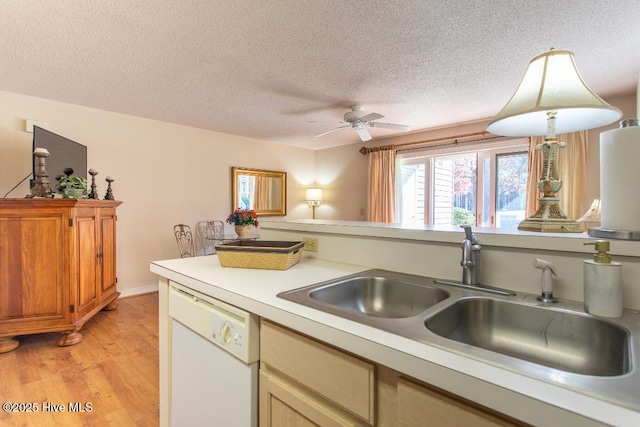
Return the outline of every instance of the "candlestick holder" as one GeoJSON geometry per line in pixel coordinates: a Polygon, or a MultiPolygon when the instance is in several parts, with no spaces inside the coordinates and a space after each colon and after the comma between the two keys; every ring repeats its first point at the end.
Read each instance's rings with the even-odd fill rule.
{"type": "Polygon", "coordinates": [[[30,194],[25,197],[29,198],[40,197],[53,198],[54,196],[49,184],[48,174],[46,171],[46,159],[49,155],[49,152],[43,148],[35,148],[34,153],[37,159],[37,165],[36,178],[32,187],[30,190],[30,194]]]}
{"type": "Polygon", "coordinates": [[[114,179],[109,176],[107,176],[105,180],[108,184],[107,185],[107,191],[105,195],[104,200],[115,200],[114,196],[113,195],[111,184],[114,180],[114,179]]]}
{"type": "Polygon", "coordinates": [[[99,197],[97,191],[97,186],[95,180],[95,178],[98,173],[99,172],[93,169],[89,169],[88,173],[91,175],[91,187],[90,185],[91,190],[88,196],[89,199],[96,199],[96,201],[99,197]]]}

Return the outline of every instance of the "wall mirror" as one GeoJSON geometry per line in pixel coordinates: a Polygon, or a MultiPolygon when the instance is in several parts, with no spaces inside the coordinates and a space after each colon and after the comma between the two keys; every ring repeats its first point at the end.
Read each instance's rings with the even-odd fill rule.
{"type": "Polygon", "coordinates": [[[252,209],[259,215],[266,216],[282,216],[286,215],[286,172],[250,169],[237,167],[232,167],[232,204],[233,208],[252,209]]]}

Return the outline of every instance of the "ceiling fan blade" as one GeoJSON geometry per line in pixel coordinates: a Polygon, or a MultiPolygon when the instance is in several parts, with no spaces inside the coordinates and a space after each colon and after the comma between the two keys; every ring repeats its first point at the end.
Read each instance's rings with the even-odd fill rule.
{"type": "Polygon", "coordinates": [[[346,124],[348,125],[341,126],[330,130],[325,132],[318,135],[316,135],[316,137],[320,137],[328,134],[333,132],[344,128],[352,126],[350,124],[346,124]]]}
{"type": "Polygon", "coordinates": [[[358,126],[354,128],[358,134],[363,142],[371,140],[372,138],[371,136],[364,126],[358,126]]]}
{"type": "Polygon", "coordinates": [[[367,124],[372,127],[376,127],[386,129],[405,131],[405,132],[411,130],[411,127],[406,125],[402,125],[387,123],[376,122],[372,122],[367,124]]]}
{"type": "Polygon", "coordinates": [[[384,116],[377,113],[370,113],[358,119],[361,121],[368,122],[373,120],[377,120],[383,118],[384,116]]]}

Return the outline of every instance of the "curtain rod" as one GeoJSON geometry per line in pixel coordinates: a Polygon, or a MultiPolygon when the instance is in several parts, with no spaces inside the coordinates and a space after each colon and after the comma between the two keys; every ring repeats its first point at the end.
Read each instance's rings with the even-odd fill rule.
{"type": "MultiPolygon", "coordinates": [[[[393,150],[400,151],[406,147],[411,147],[428,144],[430,143],[444,141],[454,141],[454,144],[457,144],[459,139],[465,138],[476,137],[481,136],[473,141],[483,140],[486,135],[492,135],[486,139],[491,139],[499,137],[485,131],[480,131],[478,132],[451,136],[443,137],[420,141],[391,145],[372,147],[360,147],[359,152],[364,155],[373,152],[388,150],[393,150]]],[[[470,141],[460,141],[463,142],[472,142],[470,141]]]]}

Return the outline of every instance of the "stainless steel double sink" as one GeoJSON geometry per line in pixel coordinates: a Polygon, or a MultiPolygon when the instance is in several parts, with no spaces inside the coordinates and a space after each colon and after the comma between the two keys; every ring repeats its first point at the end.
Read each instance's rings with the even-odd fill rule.
{"type": "Polygon", "coordinates": [[[516,293],[509,295],[498,295],[478,289],[461,289],[426,277],[375,269],[278,294],[278,297],[399,335],[524,374],[561,383],[566,386],[622,403],[636,409],[640,409],[640,378],[636,371],[640,333],[640,314],[625,310],[625,315],[618,319],[606,319],[587,314],[580,303],[564,301],[554,304],[538,302],[535,295],[516,293]]]}

